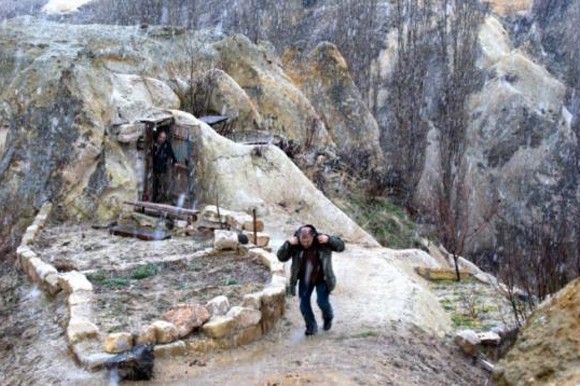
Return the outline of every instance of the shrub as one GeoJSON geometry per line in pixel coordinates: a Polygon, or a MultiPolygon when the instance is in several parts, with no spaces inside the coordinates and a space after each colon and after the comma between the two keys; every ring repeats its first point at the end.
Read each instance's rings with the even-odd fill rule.
{"type": "Polygon", "coordinates": [[[160,270],[159,266],[158,266],[154,264],[147,264],[141,266],[137,268],[133,271],[131,276],[133,279],[140,280],[145,278],[154,276],[158,274],[160,270]]]}
{"type": "Polygon", "coordinates": [[[103,280],[101,284],[104,286],[112,288],[125,288],[129,286],[130,284],[130,279],[126,278],[111,278],[103,280]]]}

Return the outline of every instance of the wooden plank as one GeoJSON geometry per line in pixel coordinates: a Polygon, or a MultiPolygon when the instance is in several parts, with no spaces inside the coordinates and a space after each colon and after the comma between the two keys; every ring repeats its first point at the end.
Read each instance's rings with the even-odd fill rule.
{"type": "Polygon", "coordinates": [[[118,225],[113,227],[109,230],[110,234],[126,237],[132,237],[147,241],[162,240],[172,237],[164,232],[166,231],[158,230],[146,230],[129,227],[127,226],[118,225]]]}

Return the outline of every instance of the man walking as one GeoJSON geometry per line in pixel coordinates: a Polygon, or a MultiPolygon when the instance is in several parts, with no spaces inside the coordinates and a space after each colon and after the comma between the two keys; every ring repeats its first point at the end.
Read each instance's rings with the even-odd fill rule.
{"type": "Polygon", "coordinates": [[[322,312],[323,320],[323,329],[327,332],[332,326],[332,321],[334,316],[332,306],[329,300],[329,296],[336,284],[336,279],[332,267],[332,252],[342,252],[345,248],[344,242],[337,236],[331,236],[318,233],[313,225],[304,225],[297,230],[294,235],[281,246],[277,253],[279,261],[285,262],[292,258],[290,284],[290,291],[293,296],[298,281],[299,287],[300,309],[306,325],[305,336],[317,334],[318,326],[311,305],[311,294],[316,288],[317,298],[317,303],[322,312]]]}

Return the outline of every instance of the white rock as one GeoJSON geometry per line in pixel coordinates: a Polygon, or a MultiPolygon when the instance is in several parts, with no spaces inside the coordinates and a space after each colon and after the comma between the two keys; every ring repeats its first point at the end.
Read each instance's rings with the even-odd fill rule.
{"type": "Polygon", "coordinates": [[[67,327],[66,333],[69,344],[73,345],[81,341],[97,337],[99,333],[98,327],[94,324],[85,319],[73,319],[71,318],[67,327]]]}
{"type": "Polygon", "coordinates": [[[154,351],[155,357],[170,357],[183,355],[187,352],[187,347],[184,341],[180,340],[167,344],[157,345],[154,347],[154,351]]]}
{"type": "Polygon", "coordinates": [[[477,334],[472,330],[462,330],[457,333],[454,339],[455,343],[459,345],[466,354],[474,356],[477,354],[477,347],[481,342],[477,334]]]}
{"type": "Polygon", "coordinates": [[[262,316],[260,311],[254,309],[237,306],[235,306],[225,315],[232,318],[236,321],[236,328],[241,329],[257,325],[260,321],[262,316]]]}
{"type": "Polygon", "coordinates": [[[206,307],[210,312],[212,316],[221,316],[226,315],[230,308],[230,304],[228,298],[222,295],[223,296],[218,296],[210,300],[206,305],[206,307]]]}
{"type": "Polygon", "coordinates": [[[243,301],[242,306],[248,308],[259,310],[261,309],[262,296],[262,292],[256,292],[258,293],[254,293],[245,295],[243,301]]]}
{"type": "Polygon", "coordinates": [[[59,283],[61,287],[68,293],[73,293],[79,291],[93,291],[93,287],[92,285],[85,275],[77,271],[70,271],[59,275],[59,283]]]}
{"type": "Polygon", "coordinates": [[[238,235],[236,232],[224,230],[214,230],[214,248],[221,250],[233,250],[237,249],[239,244],[238,239],[238,235]]]}

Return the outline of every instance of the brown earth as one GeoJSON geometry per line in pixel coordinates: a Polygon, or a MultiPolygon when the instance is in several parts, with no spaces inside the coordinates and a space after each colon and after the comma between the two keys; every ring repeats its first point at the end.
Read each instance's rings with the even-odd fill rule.
{"type": "MultiPolygon", "coordinates": [[[[436,323],[431,318],[439,317],[424,310],[429,307],[418,294],[422,291],[419,277],[408,283],[403,270],[395,267],[393,258],[388,250],[348,245],[346,252],[336,255],[334,262],[339,282],[332,299],[336,316],[332,330],[307,339],[296,298],[288,298],[285,316],[277,326],[259,341],[233,350],[195,353],[175,358],[157,358],[155,365],[155,380],[142,384],[162,385],[287,385],[312,384],[319,385],[426,385],[485,385],[489,376],[462,354],[451,341],[451,337],[441,335],[445,322],[436,323]],[[436,326],[421,328],[416,325],[436,326]]],[[[87,373],[77,367],[67,348],[62,326],[67,317],[61,294],[54,300],[48,299],[9,266],[2,276],[2,296],[11,304],[10,313],[2,312],[1,367],[6,370],[0,379],[0,384],[75,384],[92,385],[115,384],[115,378],[106,372],[87,373]],[[33,302],[29,293],[37,294],[32,299],[44,299],[41,303],[33,302]]],[[[40,254],[44,258],[52,253],[53,259],[70,259],[77,254],[83,258],[75,263],[95,274],[108,268],[115,272],[131,273],[140,262],[156,263],[155,248],[172,261],[184,261],[182,255],[192,256],[191,240],[175,238],[168,242],[143,243],[130,239],[114,238],[102,231],[86,229],[69,233],[62,228],[54,231],[55,239],[49,241],[45,234],[39,244],[44,248],[40,254]],[[140,260],[135,257],[146,256],[140,260]]],[[[292,219],[271,216],[267,222],[275,250],[297,225],[292,219]]],[[[159,295],[170,299],[183,281],[175,280],[176,270],[162,268],[158,275],[166,287],[159,295]]],[[[96,293],[116,296],[113,289],[96,287],[96,293]]],[[[226,270],[219,282],[232,274],[226,270]]],[[[147,286],[146,279],[137,285],[147,286]]],[[[222,264],[212,267],[219,270],[222,264]]]]}
{"type": "Polygon", "coordinates": [[[59,225],[45,229],[37,242],[35,249],[41,258],[63,270],[77,269],[86,274],[94,287],[96,304],[94,308],[97,324],[104,333],[129,331],[138,332],[146,324],[160,319],[162,315],[178,303],[196,303],[203,304],[217,296],[226,295],[231,305],[240,305],[245,294],[261,291],[270,278],[269,271],[256,258],[233,251],[223,251],[218,254],[206,255],[197,253],[212,244],[212,238],[200,234],[195,237],[173,237],[169,240],[147,241],[110,235],[107,230],[92,228],[88,225],[59,225]]]}
{"type": "MultiPolygon", "coordinates": [[[[337,320],[336,328],[326,333],[321,333],[313,338],[305,338],[296,299],[292,299],[287,306],[287,314],[278,326],[260,341],[229,351],[220,351],[202,354],[197,353],[175,358],[157,358],[155,366],[155,379],[150,382],[134,382],[126,384],[141,385],[299,385],[303,384],[324,385],[483,385],[488,384],[487,374],[472,364],[450,341],[449,337],[441,339],[416,328],[393,322],[380,328],[365,328],[358,331],[347,332],[340,326],[350,322],[337,320]]],[[[0,366],[3,370],[0,374],[0,385],[98,385],[115,384],[115,379],[105,371],[89,373],[77,368],[66,345],[62,327],[67,314],[61,297],[49,299],[9,265],[3,263],[0,287],[3,306],[0,312],[0,366]]]]}

